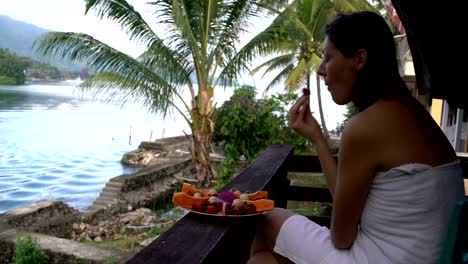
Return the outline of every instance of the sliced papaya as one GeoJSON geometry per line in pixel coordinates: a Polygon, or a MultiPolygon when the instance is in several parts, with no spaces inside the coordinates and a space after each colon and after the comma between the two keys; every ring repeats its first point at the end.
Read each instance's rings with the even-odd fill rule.
{"type": "Polygon", "coordinates": [[[258,199],[260,200],[256,200],[250,201],[252,200],[247,201],[248,204],[252,204],[255,205],[256,211],[259,212],[272,210],[274,207],[274,202],[273,200],[265,199],[258,199]]]}
{"type": "Polygon", "coordinates": [[[198,193],[203,197],[208,197],[210,196],[209,193],[206,192],[202,190],[196,188],[191,184],[187,183],[183,183],[182,189],[182,193],[183,192],[187,194],[192,196],[196,193],[198,193]]]}
{"type": "Polygon", "coordinates": [[[173,197],[172,202],[176,205],[180,206],[187,209],[192,209],[192,207],[195,203],[200,202],[205,202],[210,198],[208,197],[198,197],[200,198],[194,197],[189,195],[184,192],[178,192],[173,195],[173,197]]]}
{"type": "Polygon", "coordinates": [[[248,196],[251,201],[262,199],[267,199],[268,197],[268,192],[266,191],[257,191],[257,192],[249,194],[248,196]]]}

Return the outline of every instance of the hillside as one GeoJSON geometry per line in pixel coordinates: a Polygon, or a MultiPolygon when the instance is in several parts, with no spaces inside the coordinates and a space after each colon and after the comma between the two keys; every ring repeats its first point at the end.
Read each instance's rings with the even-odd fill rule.
{"type": "Polygon", "coordinates": [[[59,60],[61,59],[39,57],[35,55],[32,49],[32,44],[38,36],[49,31],[34,25],[11,19],[10,17],[4,15],[0,15],[0,48],[6,48],[20,56],[24,56],[32,58],[41,62],[45,62],[58,67],[58,68],[70,71],[80,72],[83,67],[77,64],[72,64],[59,60]]]}

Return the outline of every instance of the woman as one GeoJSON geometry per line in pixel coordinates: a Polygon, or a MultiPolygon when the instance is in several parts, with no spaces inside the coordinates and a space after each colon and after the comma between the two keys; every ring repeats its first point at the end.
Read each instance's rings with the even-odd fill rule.
{"type": "Polygon", "coordinates": [[[370,12],[361,12],[340,15],[326,27],[326,38],[323,45],[323,60],[317,72],[323,78],[335,102],[340,105],[352,103],[361,111],[348,121],[341,137],[338,164],[333,157],[319,125],[311,114],[306,96],[301,97],[290,110],[290,127],[315,144],[328,187],[333,199],[331,229],[319,226],[306,218],[284,209],[276,208],[266,215],[252,247],[252,256],[248,263],[273,263],[277,262],[314,263],[436,263],[438,258],[452,208],[456,201],[463,198],[463,177],[459,161],[446,137],[423,106],[411,96],[399,75],[393,36],[385,21],[377,14],[370,12]]]}

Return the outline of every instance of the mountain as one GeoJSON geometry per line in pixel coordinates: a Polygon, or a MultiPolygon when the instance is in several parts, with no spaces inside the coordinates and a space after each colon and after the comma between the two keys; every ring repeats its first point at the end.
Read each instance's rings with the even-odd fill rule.
{"type": "Polygon", "coordinates": [[[75,72],[80,72],[83,67],[76,63],[71,63],[55,58],[47,58],[35,55],[32,46],[34,40],[40,35],[51,31],[50,30],[44,29],[31,24],[11,19],[10,17],[4,15],[0,15],[0,48],[6,48],[20,56],[26,56],[38,61],[48,63],[62,69],[75,72]]]}

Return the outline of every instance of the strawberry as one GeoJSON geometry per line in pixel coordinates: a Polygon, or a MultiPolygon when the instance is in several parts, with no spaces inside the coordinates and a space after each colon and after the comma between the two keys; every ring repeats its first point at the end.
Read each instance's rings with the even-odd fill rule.
{"type": "Polygon", "coordinates": [[[206,211],[206,213],[211,214],[217,214],[218,211],[216,207],[211,205],[209,206],[207,206],[206,211]]]}
{"type": "Polygon", "coordinates": [[[204,210],[204,206],[206,205],[202,202],[198,202],[192,205],[192,210],[199,212],[203,212],[204,210]]]}
{"type": "Polygon", "coordinates": [[[304,96],[309,96],[310,94],[310,90],[307,88],[303,88],[303,90],[302,91],[304,96]]]}
{"type": "Polygon", "coordinates": [[[218,212],[222,210],[223,206],[223,203],[219,202],[215,202],[211,203],[209,202],[205,205],[210,206],[214,206],[217,210],[218,212]]]}
{"type": "Polygon", "coordinates": [[[233,215],[242,215],[242,212],[241,207],[236,206],[232,206],[228,214],[233,215]]]}
{"type": "Polygon", "coordinates": [[[257,213],[256,210],[256,206],[253,204],[249,204],[247,210],[247,212],[245,213],[249,214],[253,214],[257,213]]]}

